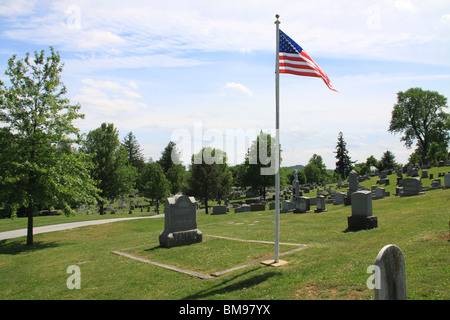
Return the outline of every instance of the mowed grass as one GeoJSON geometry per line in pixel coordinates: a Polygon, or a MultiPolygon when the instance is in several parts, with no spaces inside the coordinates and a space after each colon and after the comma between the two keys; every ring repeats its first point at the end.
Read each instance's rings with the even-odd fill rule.
{"type": "MultiPolygon", "coordinates": [[[[379,228],[355,232],[347,232],[347,218],[351,213],[351,207],[327,205],[328,212],[299,214],[287,213],[280,215],[280,242],[306,244],[308,248],[280,257],[289,262],[284,267],[277,268],[256,264],[209,280],[201,279],[113,254],[112,250],[121,250],[152,260],[206,273],[218,271],[256,259],[273,255],[273,245],[232,241],[207,236],[212,235],[251,240],[274,241],[274,211],[253,212],[212,216],[201,213],[197,214],[198,228],[204,233],[204,242],[197,244],[169,249],[159,248],[158,235],[164,228],[164,219],[140,219],[35,235],[36,246],[27,248],[25,238],[0,241],[0,291],[2,299],[227,299],[231,300],[268,299],[373,299],[373,290],[367,289],[367,268],[374,263],[376,256],[383,246],[393,243],[401,248],[405,256],[408,299],[449,299],[449,257],[450,189],[429,191],[424,195],[400,198],[395,196],[373,201],[373,214],[378,217],[379,228]],[[70,265],[79,265],[81,272],[81,289],[69,290],[65,283],[71,274],[65,273],[70,265]]],[[[280,251],[294,249],[290,246],[281,246],[280,251]]]]}

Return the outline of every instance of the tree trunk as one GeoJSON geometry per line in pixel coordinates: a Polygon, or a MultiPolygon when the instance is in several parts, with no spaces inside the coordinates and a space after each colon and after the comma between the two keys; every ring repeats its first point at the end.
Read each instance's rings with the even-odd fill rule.
{"type": "Polygon", "coordinates": [[[28,220],[27,235],[27,244],[28,246],[32,246],[33,244],[33,221],[34,215],[33,204],[31,201],[27,209],[28,220]]]}
{"type": "Polygon", "coordinates": [[[102,201],[99,202],[100,215],[106,214],[104,212],[104,202],[102,201]]]}
{"type": "Polygon", "coordinates": [[[205,213],[208,214],[208,203],[207,198],[203,199],[205,200],[205,213]]]}

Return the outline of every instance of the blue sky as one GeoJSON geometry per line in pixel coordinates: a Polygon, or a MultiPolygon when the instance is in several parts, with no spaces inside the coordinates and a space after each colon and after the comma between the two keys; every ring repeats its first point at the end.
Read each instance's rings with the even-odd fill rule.
{"type": "Polygon", "coordinates": [[[280,15],[280,28],[300,45],[327,74],[338,93],[330,91],[321,79],[286,75],[280,75],[280,139],[282,146],[282,165],[306,164],[314,153],[321,155],[329,169],[335,168],[334,154],[338,133],[342,131],[352,160],[363,161],[371,155],[379,159],[386,150],[392,151],[398,162],[405,163],[410,153],[400,142],[400,137],[387,133],[391,112],[398,92],[414,87],[437,91],[450,98],[450,2],[446,0],[417,1],[409,0],[338,1],[326,0],[242,0],[218,1],[214,0],[120,1],[51,1],[1,0],[0,5],[0,69],[2,80],[7,61],[14,53],[22,57],[27,52],[47,50],[50,45],[59,51],[65,64],[63,79],[72,103],[81,103],[86,118],[76,124],[84,133],[94,129],[103,122],[114,123],[122,137],[131,130],[135,134],[146,156],[157,160],[165,146],[181,132],[190,132],[193,140],[182,145],[185,165],[200,143],[220,147],[229,153],[230,165],[242,162],[245,149],[232,153],[234,145],[223,141],[227,133],[247,135],[250,142],[260,130],[269,132],[275,128],[275,13],[280,15]],[[211,133],[217,140],[212,142],[211,133]]]}

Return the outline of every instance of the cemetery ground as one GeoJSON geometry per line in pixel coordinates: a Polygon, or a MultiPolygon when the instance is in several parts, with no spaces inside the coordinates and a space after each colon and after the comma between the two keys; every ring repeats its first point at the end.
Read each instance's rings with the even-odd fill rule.
{"type": "MultiPolygon", "coordinates": [[[[35,247],[27,247],[25,237],[0,241],[0,285],[1,299],[11,300],[30,299],[93,299],[149,299],[156,300],[189,299],[260,300],[283,299],[346,299],[373,300],[373,289],[367,288],[367,268],[373,264],[379,251],[387,244],[394,244],[400,247],[406,258],[407,299],[430,300],[446,300],[450,298],[449,277],[449,251],[450,189],[430,190],[421,195],[408,197],[394,197],[396,183],[392,183],[385,189],[391,193],[390,197],[373,201],[373,212],[378,218],[378,228],[353,232],[347,231],[347,216],[351,215],[351,206],[327,204],[327,212],[295,214],[291,212],[280,214],[280,243],[308,245],[301,250],[280,256],[289,263],[277,268],[258,263],[209,279],[203,279],[111,253],[116,250],[142,258],[202,273],[209,274],[272,256],[274,248],[272,244],[238,241],[234,239],[274,242],[274,210],[236,213],[231,209],[229,214],[213,215],[197,214],[197,224],[203,235],[203,243],[166,249],[159,246],[158,237],[164,226],[164,219],[141,219],[97,225],[35,235],[35,247]],[[66,283],[68,278],[67,267],[77,265],[81,272],[81,289],[68,290],[66,283]]],[[[127,217],[147,214],[138,212],[132,214],[98,215],[68,217],[60,216],[35,217],[35,226],[91,219],[127,217]]],[[[0,219],[0,232],[26,227],[26,219],[0,219]]],[[[376,183],[377,176],[360,183],[369,188],[376,183]]],[[[282,244],[279,252],[285,252],[299,247],[282,244]]],[[[431,179],[422,179],[422,185],[431,185],[431,179]]],[[[391,181],[396,181],[395,174],[389,177],[391,181]]],[[[450,167],[437,169],[448,172],[450,167]]]]}

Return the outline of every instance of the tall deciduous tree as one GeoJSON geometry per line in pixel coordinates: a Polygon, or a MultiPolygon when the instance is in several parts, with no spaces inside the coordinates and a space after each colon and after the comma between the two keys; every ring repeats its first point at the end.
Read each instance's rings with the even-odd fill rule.
{"type": "Polygon", "coordinates": [[[397,97],[397,101],[392,111],[390,124],[388,132],[396,134],[402,134],[401,140],[407,148],[411,148],[414,142],[418,141],[417,151],[423,162],[426,162],[427,153],[433,141],[442,146],[442,149],[447,149],[450,138],[449,129],[450,131],[450,115],[443,110],[447,107],[447,98],[435,91],[430,91],[419,88],[412,88],[404,92],[398,92],[397,97]]]}
{"type": "MultiPolygon", "coordinates": [[[[270,134],[266,134],[261,131],[257,138],[250,147],[245,157],[244,167],[245,169],[243,177],[241,179],[243,185],[250,187],[256,191],[265,198],[266,194],[266,188],[271,187],[275,185],[275,174],[267,175],[261,174],[261,169],[267,169],[275,165],[272,156],[272,151],[276,148],[272,148],[272,142],[276,141],[272,138],[270,134]]],[[[280,155],[281,155],[281,149],[279,149],[280,155]]],[[[281,157],[280,158],[280,164],[281,162],[281,157]]]]}
{"type": "Polygon", "coordinates": [[[152,199],[156,201],[157,212],[159,215],[159,202],[164,200],[170,193],[170,183],[165,175],[162,166],[158,163],[152,162],[147,164],[142,174],[143,180],[144,181],[143,185],[142,190],[143,195],[152,199]]]}
{"type": "Polygon", "coordinates": [[[308,163],[303,170],[306,177],[307,182],[310,183],[317,183],[322,182],[328,180],[328,176],[327,172],[326,167],[321,156],[316,154],[313,154],[308,163]]]}
{"type": "Polygon", "coordinates": [[[111,124],[103,123],[100,127],[89,132],[86,138],[84,149],[86,153],[91,156],[94,164],[94,168],[91,172],[92,176],[96,182],[98,187],[101,191],[98,200],[100,210],[100,214],[104,214],[104,205],[106,200],[112,200],[122,197],[127,196],[132,193],[136,178],[136,169],[128,163],[127,151],[124,145],[120,143],[118,130],[111,124]]]}
{"type": "Polygon", "coordinates": [[[186,172],[185,167],[181,164],[180,153],[177,149],[176,142],[170,141],[166,147],[161,154],[161,158],[157,161],[163,169],[166,176],[170,183],[170,189],[172,194],[176,194],[184,188],[186,172]]]}
{"type": "Polygon", "coordinates": [[[36,208],[44,208],[48,206],[58,206],[64,209],[66,214],[73,212],[71,206],[82,203],[92,203],[98,191],[89,175],[90,167],[89,159],[83,153],[75,151],[75,144],[81,144],[81,139],[78,129],[73,125],[72,121],[85,117],[79,113],[80,104],[72,105],[65,96],[66,88],[61,81],[61,75],[63,68],[59,54],[50,46],[50,56],[45,57],[45,51],[35,52],[33,57],[28,52],[24,59],[17,59],[16,54],[9,60],[5,73],[9,78],[10,86],[6,87],[0,80],[0,121],[4,126],[1,134],[9,140],[1,151],[2,159],[0,186],[3,204],[7,206],[23,206],[27,208],[28,221],[27,244],[33,245],[33,218],[36,208]]]}
{"type": "Polygon", "coordinates": [[[209,147],[203,149],[197,154],[192,156],[185,194],[192,195],[205,201],[205,213],[208,214],[208,201],[217,198],[222,198],[228,195],[231,191],[232,179],[232,175],[226,162],[226,154],[222,151],[218,149],[213,149],[209,147]],[[211,163],[207,158],[205,162],[205,154],[215,159],[220,159],[223,161],[215,161],[211,163]],[[199,163],[198,159],[202,159],[202,163],[199,163]]]}

